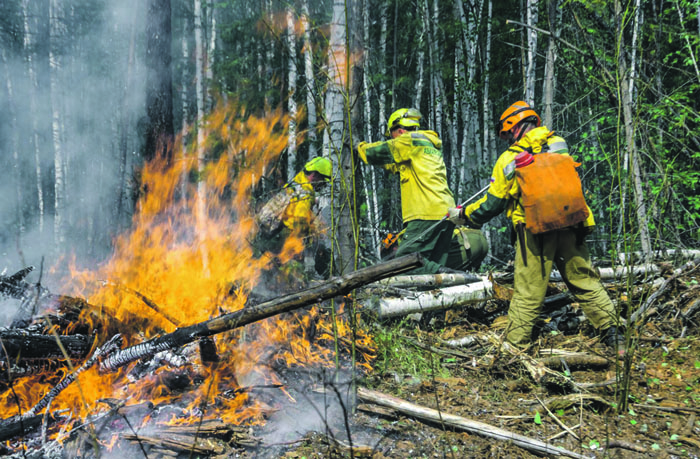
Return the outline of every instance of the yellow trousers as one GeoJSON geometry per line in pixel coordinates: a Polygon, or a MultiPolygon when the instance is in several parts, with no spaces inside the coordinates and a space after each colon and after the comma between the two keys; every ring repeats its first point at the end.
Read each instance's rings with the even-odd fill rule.
{"type": "Polygon", "coordinates": [[[540,313],[542,304],[545,297],[551,271],[554,263],[560,272],[569,290],[579,303],[584,313],[596,328],[600,330],[619,324],[619,317],[607,293],[601,284],[599,275],[593,270],[585,241],[578,245],[575,230],[567,228],[538,235],[534,235],[524,229],[525,263],[520,239],[516,242],[515,253],[514,293],[508,312],[507,341],[522,348],[531,342],[533,327],[540,313]]]}

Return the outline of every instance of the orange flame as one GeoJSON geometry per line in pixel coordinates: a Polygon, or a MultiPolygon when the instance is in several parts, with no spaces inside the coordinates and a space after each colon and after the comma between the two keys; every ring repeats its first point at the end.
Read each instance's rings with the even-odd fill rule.
{"type": "MultiPolygon", "coordinates": [[[[249,242],[256,228],[249,209],[252,191],[259,179],[286,147],[288,118],[278,110],[261,117],[250,115],[241,106],[220,106],[201,127],[208,133],[205,151],[198,155],[194,145],[168,163],[160,157],[145,165],[141,173],[142,192],[130,231],[116,238],[112,257],[96,270],[74,270],[71,280],[75,294],[83,297],[97,309],[84,310],[81,320],[99,330],[98,342],[103,342],[115,333],[123,333],[128,345],[244,307],[246,291],[256,284],[270,257],[255,258],[249,242]]],[[[204,382],[178,394],[165,383],[169,371],[165,366],[135,381],[129,381],[126,369],[103,375],[94,367],[86,371],[53,402],[51,410],[69,408],[81,419],[98,409],[99,399],[119,397],[132,404],[148,400],[155,404],[176,402],[190,412],[204,411],[207,417],[217,417],[228,423],[263,422],[267,406],[250,398],[244,389],[232,397],[220,396],[222,392],[236,389],[242,379],[279,384],[277,376],[259,363],[271,358],[289,365],[332,364],[333,352],[305,335],[312,322],[328,320],[313,309],[310,313],[295,314],[289,319],[273,318],[257,324],[254,330],[235,330],[215,337],[219,363],[209,367],[191,364],[186,370],[204,376],[204,382]]],[[[35,404],[57,381],[41,382],[40,377],[15,380],[13,390],[0,394],[0,407],[5,417],[25,411],[35,404]]],[[[278,258],[284,262],[291,260],[303,250],[303,240],[290,236],[278,258]]],[[[349,336],[349,328],[341,323],[336,330],[349,336]]],[[[328,340],[330,325],[323,325],[323,340],[328,340]]],[[[183,152],[180,138],[172,151],[183,152]]]]}

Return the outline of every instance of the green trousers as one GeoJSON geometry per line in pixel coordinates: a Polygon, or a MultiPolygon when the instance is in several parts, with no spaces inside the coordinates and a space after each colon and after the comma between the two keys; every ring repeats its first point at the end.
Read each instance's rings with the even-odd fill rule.
{"type": "Polygon", "coordinates": [[[533,328],[541,310],[553,264],[557,267],[570,291],[579,303],[586,316],[598,330],[619,324],[619,318],[609,297],[602,285],[599,277],[592,267],[588,251],[584,242],[577,244],[576,234],[573,229],[564,229],[537,235],[533,235],[525,229],[525,260],[521,248],[521,241],[516,241],[514,292],[508,312],[507,341],[522,348],[531,343],[533,328]]]}
{"type": "Polygon", "coordinates": [[[455,225],[447,220],[442,221],[412,220],[405,225],[406,232],[403,236],[396,253],[395,257],[417,252],[425,258],[425,266],[411,271],[411,274],[436,274],[441,266],[459,270],[475,269],[479,267],[488,249],[487,241],[481,232],[477,230],[466,230],[461,233],[455,232],[455,225]],[[463,243],[465,238],[469,244],[463,243]]]}

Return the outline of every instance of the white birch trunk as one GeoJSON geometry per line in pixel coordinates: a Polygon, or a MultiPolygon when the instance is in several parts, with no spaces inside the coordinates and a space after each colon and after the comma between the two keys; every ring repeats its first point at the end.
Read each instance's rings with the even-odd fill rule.
{"type": "Polygon", "coordinates": [[[558,57],[556,44],[556,40],[559,36],[561,31],[560,21],[561,15],[560,4],[560,0],[548,0],[548,5],[550,25],[550,35],[548,41],[545,65],[545,70],[543,86],[543,116],[542,121],[544,125],[551,127],[553,122],[553,104],[556,85],[556,81],[555,64],[558,57]]]}
{"type": "Polygon", "coordinates": [[[296,99],[296,80],[297,76],[296,65],[296,43],[294,14],[292,10],[288,9],[286,14],[287,22],[287,41],[288,63],[288,80],[287,105],[290,118],[288,130],[287,153],[287,181],[289,182],[295,177],[295,166],[294,166],[296,154],[297,130],[297,116],[298,118],[296,99]]]}
{"type": "Polygon", "coordinates": [[[5,76],[7,96],[8,118],[10,134],[10,140],[9,144],[11,149],[13,170],[13,176],[15,188],[15,197],[16,239],[18,247],[23,247],[23,242],[25,230],[25,221],[22,209],[24,199],[23,194],[21,172],[19,157],[19,138],[17,124],[17,114],[16,110],[14,88],[7,58],[7,51],[5,47],[0,47],[0,56],[5,69],[5,76]]]}
{"type": "MultiPolygon", "coordinates": [[[[380,13],[380,28],[379,51],[380,56],[386,55],[386,47],[388,39],[388,22],[387,13],[388,9],[387,2],[381,2],[380,13]]],[[[387,121],[386,108],[386,86],[382,78],[379,85],[378,116],[378,120],[379,126],[385,126],[387,121]]],[[[386,70],[383,59],[379,59],[378,70],[377,68],[379,74],[385,74],[386,70]]]]}
{"type": "MultiPolygon", "coordinates": [[[[363,183],[365,195],[367,199],[368,219],[370,230],[369,250],[375,256],[377,260],[381,260],[380,247],[381,237],[379,231],[379,207],[377,193],[376,179],[374,167],[362,163],[362,168],[363,176],[367,178],[363,183]]],[[[372,135],[371,118],[371,107],[369,81],[369,59],[363,59],[363,97],[364,105],[363,116],[365,121],[363,138],[370,142],[374,140],[372,135]]],[[[364,2],[362,11],[363,29],[363,42],[365,50],[369,45],[370,38],[369,27],[369,2],[364,2]]]]}
{"type": "Polygon", "coordinates": [[[65,245],[64,211],[65,205],[65,172],[64,168],[60,113],[59,106],[59,96],[61,63],[59,49],[60,38],[64,35],[62,3],[57,0],[49,0],[49,37],[50,43],[49,48],[50,96],[52,119],[52,136],[54,155],[54,249],[59,257],[65,245]]]}
{"type": "Polygon", "coordinates": [[[427,28],[426,29],[428,12],[427,9],[423,14],[424,21],[421,22],[423,26],[417,39],[417,65],[416,88],[412,104],[416,109],[420,109],[424,84],[425,64],[425,52],[427,28]]]}
{"type": "Polygon", "coordinates": [[[205,44],[203,40],[202,27],[202,9],[201,0],[194,0],[194,21],[195,43],[195,83],[197,110],[197,142],[196,149],[198,176],[196,204],[196,220],[197,232],[200,242],[200,247],[204,272],[208,273],[208,256],[205,245],[201,242],[205,241],[206,222],[206,184],[202,177],[205,167],[205,151],[204,147],[205,139],[204,112],[205,97],[204,94],[204,58],[205,44]]]}
{"type": "MultiPolygon", "coordinates": [[[[697,43],[695,46],[691,45],[690,39],[687,34],[684,34],[684,39],[688,53],[693,65],[696,75],[698,82],[700,82],[700,69],[699,69],[696,55],[697,47],[697,43]]],[[[677,12],[679,16],[679,21],[684,30],[685,19],[681,7],[680,2],[676,1],[677,2],[673,2],[676,8],[677,12]]],[[[643,16],[643,13],[640,12],[641,9],[640,0],[637,0],[636,4],[637,12],[637,16],[643,16]]],[[[700,5],[697,10],[700,14],[700,5]]],[[[698,20],[700,26],[700,16],[698,20]]],[[[635,21],[636,23],[642,21],[635,21]]],[[[636,31],[636,24],[635,29],[636,31]]]]}
{"type": "MultiPolygon", "coordinates": [[[[624,51],[618,57],[618,70],[621,80],[621,94],[625,137],[632,170],[631,178],[633,187],[633,196],[636,207],[635,212],[639,234],[639,240],[642,252],[651,256],[651,243],[648,229],[646,205],[643,189],[643,180],[639,158],[639,154],[636,143],[634,120],[635,100],[630,96],[633,94],[631,77],[635,72],[636,62],[630,62],[628,67],[624,51]]],[[[624,40],[621,28],[623,27],[621,20],[622,8],[620,1],[615,0],[616,21],[620,43],[619,50],[625,50],[624,40]]],[[[631,43],[631,49],[635,48],[638,43],[631,43]]]]}
{"type": "Polygon", "coordinates": [[[325,103],[325,110],[328,123],[326,134],[329,155],[333,163],[334,170],[342,173],[334,175],[340,180],[332,179],[332,195],[333,213],[331,226],[334,245],[338,249],[334,254],[335,269],[341,274],[352,270],[354,265],[354,242],[352,234],[355,230],[347,217],[352,196],[351,170],[346,170],[347,165],[343,156],[343,132],[345,124],[345,95],[347,91],[346,86],[348,74],[346,48],[346,25],[345,2],[341,0],[333,0],[333,14],[330,29],[328,64],[328,76],[329,80],[325,103]]]}
{"type": "Polygon", "coordinates": [[[538,18],[538,0],[527,0],[526,13],[526,22],[528,26],[526,31],[527,39],[527,58],[525,76],[525,99],[529,104],[534,105],[535,93],[536,71],[537,39],[537,33],[536,29],[538,18]]]}
{"type": "Polygon", "coordinates": [[[414,296],[398,298],[377,298],[371,306],[379,318],[388,318],[405,316],[411,314],[453,308],[482,302],[493,297],[493,285],[488,279],[480,282],[464,285],[453,286],[426,292],[416,292],[414,296]]]}
{"type": "Polygon", "coordinates": [[[188,69],[189,69],[189,26],[188,28],[189,21],[183,18],[183,27],[181,43],[182,60],[181,81],[181,90],[180,88],[181,100],[182,123],[181,130],[181,151],[182,159],[181,163],[180,184],[181,202],[183,206],[187,204],[187,191],[188,169],[186,158],[187,156],[187,143],[189,128],[189,94],[188,90],[190,81],[188,69]]]}
{"type": "Polygon", "coordinates": [[[313,68],[313,52],[309,28],[309,15],[308,0],[303,0],[301,5],[302,9],[301,22],[303,33],[304,46],[303,48],[304,68],[306,83],[306,107],[308,126],[308,144],[309,158],[317,156],[316,150],[317,132],[317,121],[316,98],[315,100],[316,91],[315,78],[313,68]]]}
{"type": "Polygon", "coordinates": [[[213,70],[216,47],[217,27],[214,3],[212,0],[207,0],[207,11],[209,22],[209,37],[206,56],[206,69],[205,92],[206,102],[205,107],[209,109],[213,108],[214,101],[212,96],[211,89],[213,82],[213,70]]]}
{"type": "MultiPolygon", "coordinates": [[[[29,10],[29,0],[23,0],[22,5],[23,16],[24,36],[23,44],[27,63],[27,74],[30,85],[29,98],[30,111],[32,114],[37,113],[37,94],[38,86],[34,58],[34,43],[32,39],[35,33],[30,24],[30,17],[32,17],[29,10]]],[[[31,116],[31,130],[32,146],[34,150],[35,171],[38,223],[38,230],[40,235],[43,234],[44,226],[45,210],[42,181],[42,169],[40,149],[40,140],[37,122],[37,116],[31,116]]]]}
{"type": "Polygon", "coordinates": [[[483,115],[483,154],[482,161],[486,164],[491,164],[495,163],[497,154],[495,146],[495,140],[494,127],[490,121],[491,117],[491,104],[489,96],[490,83],[491,41],[492,14],[493,4],[492,0],[488,0],[486,23],[486,33],[484,59],[485,76],[484,74],[483,101],[482,109],[483,115]]]}
{"type": "MultiPolygon", "coordinates": [[[[477,97],[474,87],[477,70],[477,61],[476,61],[478,42],[479,19],[484,5],[482,0],[478,0],[469,3],[469,11],[474,13],[467,16],[461,1],[456,1],[456,9],[462,26],[463,34],[459,42],[463,47],[465,55],[464,59],[466,63],[464,75],[466,86],[462,99],[461,109],[463,121],[463,136],[461,150],[461,162],[459,184],[473,183],[472,169],[479,164],[473,160],[481,157],[482,146],[479,134],[478,123],[479,119],[477,97]]],[[[455,195],[459,190],[455,188],[455,195]]]]}

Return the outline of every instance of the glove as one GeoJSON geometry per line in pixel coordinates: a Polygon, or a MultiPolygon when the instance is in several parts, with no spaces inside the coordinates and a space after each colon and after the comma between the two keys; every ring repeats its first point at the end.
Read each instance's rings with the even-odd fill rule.
{"type": "Polygon", "coordinates": [[[446,216],[451,222],[457,226],[463,226],[467,225],[467,220],[464,216],[463,209],[460,205],[456,207],[451,207],[449,208],[446,216]]]}
{"type": "Polygon", "coordinates": [[[364,163],[368,163],[365,151],[364,150],[364,146],[368,144],[367,142],[363,141],[362,141],[357,144],[356,143],[356,147],[355,151],[356,151],[358,156],[364,163]]]}

